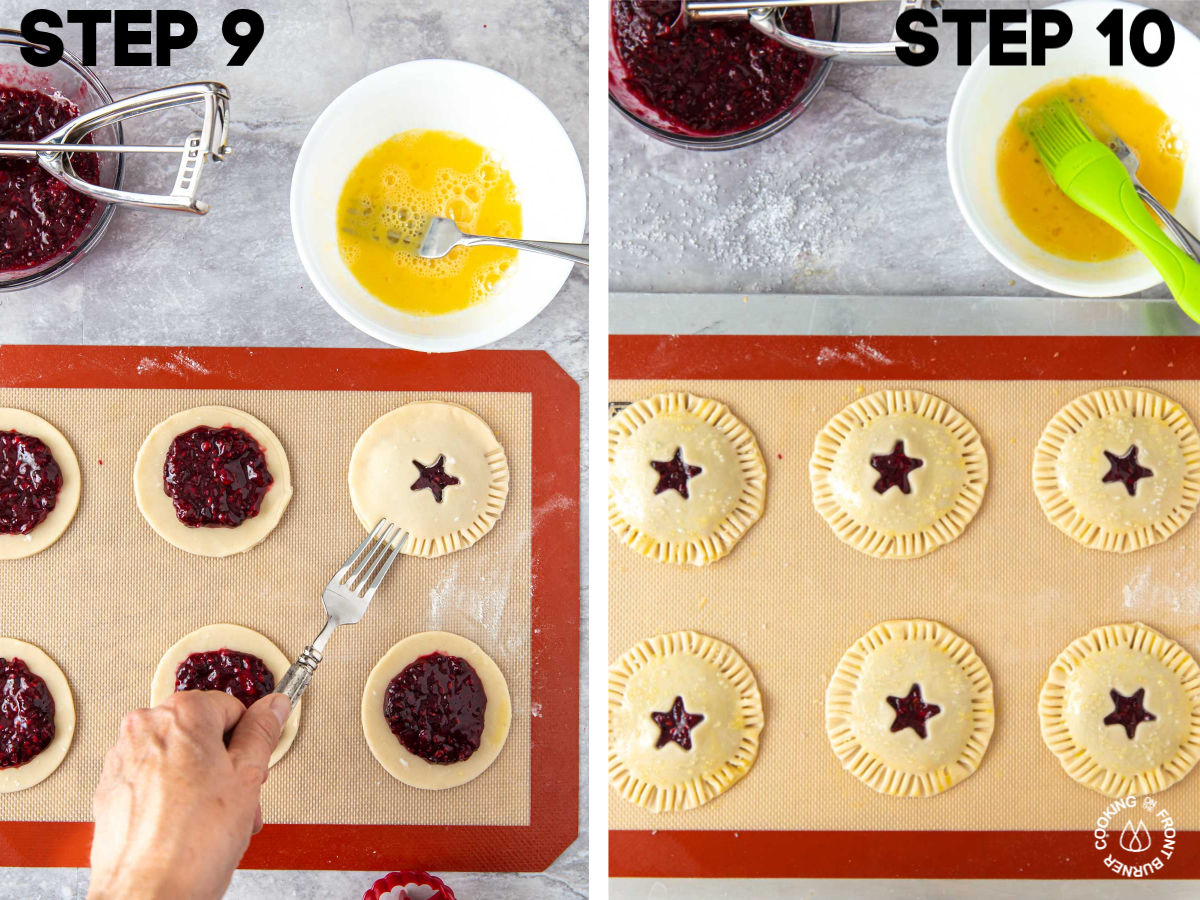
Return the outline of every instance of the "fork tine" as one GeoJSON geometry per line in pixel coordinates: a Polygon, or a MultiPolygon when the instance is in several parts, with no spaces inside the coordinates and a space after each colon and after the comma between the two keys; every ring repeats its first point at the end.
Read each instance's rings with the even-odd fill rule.
{"type": "Polygon", "coordinates": [[[409,535],[401,529],[399,535],[400,541],[392,546],[388,554],[381,562],[374,577],[366,588],[360,592],[360,596],[369,601],[379,587],[383,579],[394,562],[401,553],[403,547],[409,535]]]}
{"type": "Polygon", "coordinates": [[[337,572],[333,580],[340,582],[349,572],[352,566],[359,562],[363,553],[371,547],[381,531],[386,527],[390,527],[389,521],[385,518],[379,521],[366,538],[351,555],[337,572]]]}
{"type": "Polygon", "coordinates": [[[396,526],[389,525],[379,536],[374,545],[352,568],[346,579],[346,584],[353,590],[357,589],[365,578],[375,567],[384,554],[394,536],[394,530],[396,526]]]}

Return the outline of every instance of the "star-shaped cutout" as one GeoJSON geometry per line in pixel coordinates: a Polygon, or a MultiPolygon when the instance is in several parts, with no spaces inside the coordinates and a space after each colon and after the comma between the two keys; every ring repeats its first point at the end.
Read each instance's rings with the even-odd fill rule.
{"type": "Polygon", "coordinates": [[[419,473],[419,477],[411,486],[412,491],[427,489],[431,491],[436,502],[441,503],[443,499],[443,492],[446,487],[460,484],[460,479],[450,474],[445,471],[445,457],[442,453],[432,465],[426,466],[416,460],[412,461],[419,473]]]}
{"type": "Polygon", "coordinates": [[[886,701],[897,713],[890,729],[893,732],[898,732],[906,728],[912,728],[921,739],[927,738],[926,721],[942,712],[940,706],[923,702],[920,684],[913,684],[908,695],[904,697],[888,696],[886,701]]]}
{"type": "Polygon", "coordinates": [[[691,730],[705,719],[704,715],[689,713],[685,710],[683,698],[677,695],[671,709],[666,712],[652,712],[651,717],[661,731],[656,743],[656,749],[660,749],[670,742],[676,742],[684,751],[690,751],[692,747],[691,730]]]}
{"type": "Polygon", "coordinates": [[[904,451],[904,440],[898,440],[890,454],[884,455],[872,455],[869,465],[881,474],[873,487],[878,494],[883,494],[892,487],[898,487],[904,495],[910,494],[912,490],[908,477],[910,473],[924,465],[923,460],[907,456],[904,451]]]}
{"type": "Polygon", "coordinates": [[[685,499],[689,499],[688,484],[689,479],[698,475],[703,471],[701,467],[686,464],[682,458],[682,447],[677,447],[674,456],[668,461],[651,461],[650,464],[660,476],[654,491],[656,495],[668,490],[674,489],[685,499]]]}
{"type": "Polygon", "coordinates": [[[1145,689],[1140,688],[1128,697],[1122,695],[1115,689],[1110,690],[1110,696],[1114,704],[1114,711],[1103,719],[1105,725],[1121,725],[1125,729],[1127,736],[1131,741],[1135,738],[1137,726],[1144,722],[1156,720],[1156,716],[1146,710],[1143,704],[1145,689]]]}
{"type": "Polygon", "coordinates": [[[1135,445],[1131,445],[1124,456],[1119,456],[1106,450],[1104,454],[1110,464],[1110,471],[1103,476],[1103,483],[1122,482],[1126,488],[1130,496],[1136,496],[1137,483],[1140,479],[1154,476],[1152,470],[1140,465],[1138,461],[1139,448],[1135,445]]]}

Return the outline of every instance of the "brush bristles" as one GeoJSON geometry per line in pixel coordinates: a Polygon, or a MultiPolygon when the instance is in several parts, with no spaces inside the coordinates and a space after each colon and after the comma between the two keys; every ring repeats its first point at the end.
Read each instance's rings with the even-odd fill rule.
{"type": "Polygon", "coordinates": [[[1048,168],[1052,169],[1059,165],[1066,154],[1080,146],[1096,140],[1093,134],[1067,101],[1057,97],[1042,106],[1025,120],[1024,129],[1035,145],[1038,153],[1048,168]]]}

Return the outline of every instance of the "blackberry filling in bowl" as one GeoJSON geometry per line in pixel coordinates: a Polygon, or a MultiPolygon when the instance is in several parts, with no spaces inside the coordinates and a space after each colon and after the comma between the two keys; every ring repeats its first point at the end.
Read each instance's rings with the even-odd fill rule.
{"type": "MultiPolygon", "coordinates": [[[[781,130],[805,110],[820,89],[829,73],[830,61],[788,48],[745,21],[694,21],[682,14],[679,0],[612,0],[610,7],[609,92],[611,102],[625,117],[657,138],[676,145],[698,149],[729,149],[753,143],[781,130]]],[[[841,13],[830,7],[798,7],[785,11],[782,25],[793,34],[828,41],[836,41],[841,13]]]]}
{"type": "MultiPolygon", "coordinates": [[[[23,158],[0,158],[0,291],[16,290],[43,283],[71,267],[97,243],[110,222],[115,208],[79,194],[49,174],[34,161],[23,158]]],[[[0,28],[0,140],[32,141],[41,139],[77,116],[112,102],[110,94],[94,73],[68,52],[64,52],[61,60],[48,68],[36,68],[23,61],[20,48],[35,46],[13,30],[0,28]]],[[[72,158],[75,169],[83,179],[103,186],[120,189],[125,168],[122,155],[79,153],[72,158]]],[[[89,140],[105,144],[124,143],[120,123],[95,130],[89,140]]]]}

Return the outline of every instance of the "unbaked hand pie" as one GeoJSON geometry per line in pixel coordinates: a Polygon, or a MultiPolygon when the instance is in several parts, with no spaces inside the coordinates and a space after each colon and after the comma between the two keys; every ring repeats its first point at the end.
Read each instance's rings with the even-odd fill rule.
{"type": "Polygon", "coordinates": [[[265,424],[247,413],[221,406],[202,406],[174,414],[155,427],[142,444],[135,463],[134,484],[138,507],[150,525],[160,536],[178,548],[200,556],[222,557],[245,552],[265,539],[280,521],[292,495],[290,468],[281,442],[265,424]]]}
{"type": "Polygon", "coordinates": [[[353,507],[362,525],[370,531],[383,517],[407,530],[410,535],[401,552],[421,557],[436,557],[471,546],[491,530],[504,509],[509,489],[509,470],[505,451],[486,422],[464,406],[440,401],[411,402],[378,418],[362,435],[353,450],[348,477],[353,507]]]}
{"type": "Polygon", "coordinates": [[[476,644],[461,636],[445,632],[425,632],[410,636],[394,645],[371,671],[364,689],[361,708],[362,726],[369,749],[386,771],[401,782],[417,788],[436,790],[460,786],[479,776],[496,760],[507,738],[511,724],[512,708],[507,683],[497,664],[476,644]]]}
{"type": "MultiPolygon", "coordinates": [[[[182,638],[166,651],[156,668],[151,686],[151,705],[156,707],[177,691],[198,690],[221,690],[248,706],[272,692],[290,667],[290,662],[274,643],[257,631],[235,624],[216,624],[197,629],[182,638]]],[[[269,764],[273,766],[290,748],[298,730],[301,704],[298,700],[286,722],[269,764]]]]}
{"type": "Polygon", "coordinates": [[[623,542],[638,552],[659,561],[703,565],[724,557],[763,513],[766,485],[766,467],[754,435],[725,405],[714,400],[680,392],[660,394],[631,404],[612,419],[609,428],[609,525],[623,542]]]}
{"type": "Polygon", "coordinates": [[[20,640],[0,637],[0,793],[19,791],[42,782],[56,770],[67,754],[75,729],[75,713],[71,691],[65,676],[55,662],[38,647],[20,640]]]}
{"type": "Polygon", "coordinates": [[[925,797],[943,792],[974,773],[986,752],[994,727],[993,689],[990,674],[969,643],[940,623],[917,619],[882,622],[861,638],[844,654],[828,687],[825,700],[826,729],[832,747],[843,767],[876,791],[894,796],[925,797]]]}
{"type": "Polygon", "coordinates": [[[736,650],[718,640],[688,630],[644,639],[619,658],[609,669],[609,784],[626,800],[655,812],[688,810],[705,804],[743,778],[755,762],[764,721],[762,700],[754,674],[736,650]]]}
{"type": "Polygon", "coordinates": [[[916,390],[883,390],[855,401],[832,419],[817,436],[810,466],[814,505],[841,540],[867,554],[885,558],[915,558],[929,553],[960,536],[980,507],[988,481],[988,460],[980,437],[972,424],[958,411],[935,396],[916,390]]]}
{"type": "Polygon", "coordinates": [[[80,471],[76,457],[68,441],[59,431],[39,416],[20,409],[0,408],[0,559],[12,559],[30,556],[50,546],[64,533],[76,512],[80,497],[80,471]]]}
{"type": "Polygon", "coordinates": [[[1117,552],[1130,552],[1165,540],[1183,526],[1194,513],[1200,493],[1200,438],[1186,412],[1172,399],[1139,387],[1096,390],[1067,403],[1049,422],[1036,448],[1033,466],[1034,488],[1044,513],[1056,527],[1087,547],[1117,552]]]}
{"type": "Polygon", "coordinates": [[[1040,694],[1039,707],[1042,737],[1072,779],[1112,798],[1162,791],[1184,777],[1200,758],[1200,666],[1182,646],[1143,624],[1135,623],[1103,626],[1076,640],[1055,660],[1040,694]]]}

